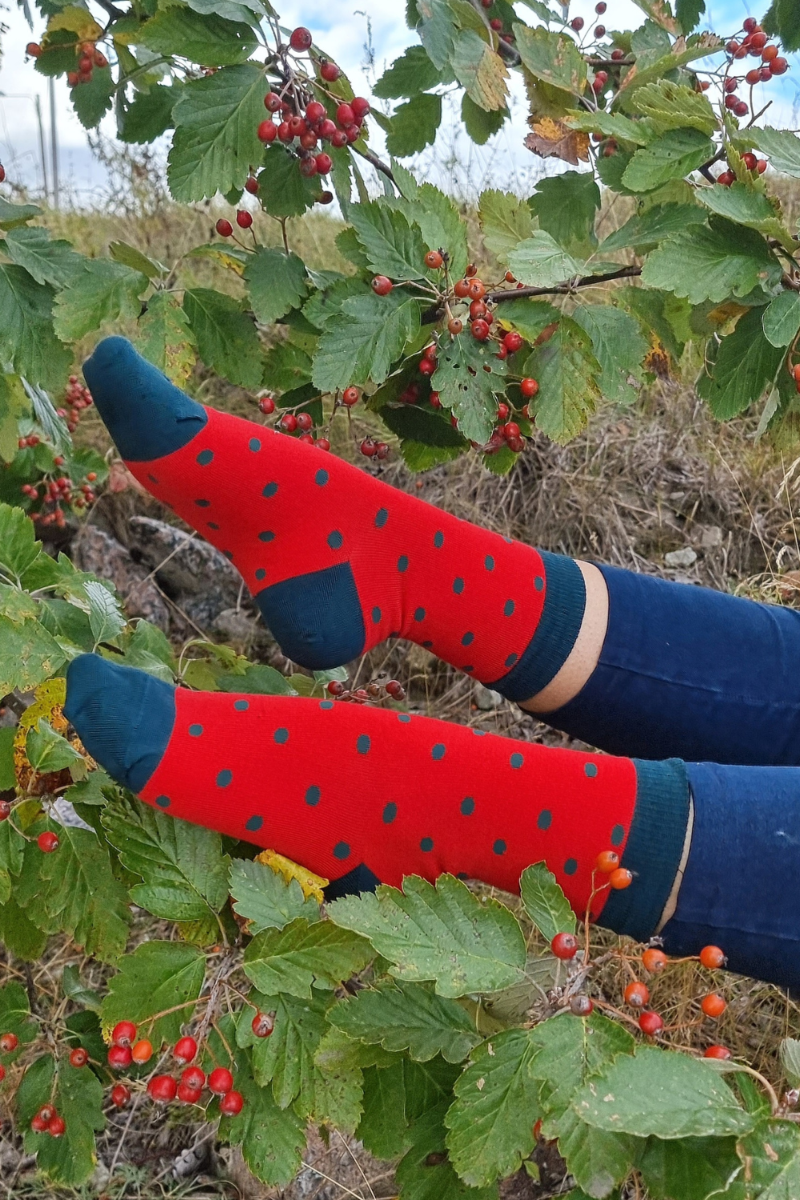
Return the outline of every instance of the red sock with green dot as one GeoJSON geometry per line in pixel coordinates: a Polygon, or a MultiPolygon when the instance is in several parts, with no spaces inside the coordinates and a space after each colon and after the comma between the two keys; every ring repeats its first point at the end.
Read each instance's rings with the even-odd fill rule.
{"type": "Polygon", "coordinates": [[[280,852],[349,891],[380,882],[399,885],[406,874],[433,878],[446,871],[515,892],[524,867],[544,859],[579,915],[586,909],[598,854],[614,849],[634,872],[634,883],[623,892],[600,893],[592,904],[595,918],[606,907],[613,928],[654,932],[679,865],[688,816],[688,791],[684,775],[674,764],[654,764],[530,744],[419,716],[331,700],[195,692],[173,688],[141,672],[87,654],[69,665],[66,712],[88,750],[112,775],[147,802],[174,816],[280,852]]]}
{"type": "Polygon", "coordinates": [[[548,685],[568,657],[580,629],[585,603],[583,576],[573,560],[545,553],[453,517],[316,448],[253,423],[195,404],[118,337],[103,341],[84,368],[95,402],[131,471],[146,488],[228,556],[240,572],[287,657],[309,668],[322,669],[346,663],[388,637],[406,637],[513,700],[526,700],[548,685]]]}

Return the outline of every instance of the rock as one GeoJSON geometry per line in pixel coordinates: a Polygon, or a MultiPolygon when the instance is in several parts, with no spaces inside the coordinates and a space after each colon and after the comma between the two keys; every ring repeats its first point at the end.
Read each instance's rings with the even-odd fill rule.
{"type": "Polygon", "coordinates": [[[504,697],[498,692],[487,688],[480,683],[476,683],[474,691],[475,704],[480,711],[488,712],[497,709],[504,701],[504,697]]]}
{"type": "Polygon", "coordinates": [[[232,608],[224,610],[218,613],[213,621],[213,629],[234,643],[247,644],[253,641],[261,630],[252,616],[245,610],[232,608]]]}
{"type": "Polygon", "coordinates": [[[167,607],[154,582],[148,577],[150,573],[147,567],[135,562],[130,553],[120,542],[91,523],[83,526],[74,547],[74,561],[79,568],[111,581],[122,598],[128,617],[143,617],[167,633],[169,626],[169,615],[167,607]]]}
{"type": "Polygon", "coordinates": [[[197,535],[189,534],[156,519],[135,515],[129,522],[132,544],[150,569],[156,571],[158,578],[168,590],[180,596],[190,596],[205,592],[211,587],[222,600],[219,610],[236,607],[242,583],[241,577],[225,556],[197,535]]]}
{"type": "Polygon", "coordinates": [[[723,534],[722,529],[718,526],[708,526],[703,528],[700,540],[700,545],[703,550],[710,550],[718,548],[723,544],[723,534]]]}
{"type": "Polygon", "coordinates": [[[666,566],[674,568],[686,568],[692,566],[696,561],[698,556],[696,551],[689,547],[685,547],[666,554],[664,559],[666,566]]]}

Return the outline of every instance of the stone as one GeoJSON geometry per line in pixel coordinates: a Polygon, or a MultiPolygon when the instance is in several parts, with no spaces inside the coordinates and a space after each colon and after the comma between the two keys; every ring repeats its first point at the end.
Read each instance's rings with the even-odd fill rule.
{"type": "Polygon", "coordinates": [[[498,708],[504,701],[504,697],[498,692],[488,688],[477,682],[474,691],[474,697],[475,703],[478,709],[485,712],[492,711],[498,708]]]}
{"type": "Polygon", "coordinates": [[[723,530],[718,526],[708,526],[703,528],[700,540],[700,545],[703,550],[710,550],[720,548],[723,542],[723,530]]]}
{"type": "Polygon", "coordinates": [[[673,568],[687,568],[693,565],[697,560],[698,556],[696,551],[689,547],[685,547],[678,550],[672,551],[666,554],[664,559],[666,566],[673,568]]]}
{"type": "Polygon", "coordinates": [[[113,537],[92,524],[84,524],[74,546],[73,555],[75,564],[80,569],[112,582],[123,601],[128,617],[143,617],[165,632],[169,630],[169,615],[167,606],[150,575],[149,569],[133,559],[128,549],[113,537]]]}

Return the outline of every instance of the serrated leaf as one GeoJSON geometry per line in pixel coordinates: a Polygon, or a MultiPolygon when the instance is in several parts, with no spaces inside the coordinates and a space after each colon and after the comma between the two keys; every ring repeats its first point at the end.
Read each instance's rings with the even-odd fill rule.
{"type": "Polygon", "coordinates": [[[110,68],[100,68],[94,67],[90,79],[72,88],[70,93],[74,112],[85,129],[94,129],[111,108],[115,84],[110,68]]]}
{"type": "Polygon", "coordinates": [[[117,135],[122,142],[130,144],[142,144],[154,141],[173,125],[172,111],[182,92],[182,85],[173,81],[172,86],[153,84],[147,92],[137,92],[129,106],[118,109],[118,128],[117,135]]]}
{"type": "Polygon", "coordinates": [[[264,112],[262,101],[269,87],[262,66],[253,63],[221,68],[213,75],[188,83],[173,111],[176,128],[169,157],[168,180],[174,199],[185,202],[202,199],[243,186],[252,164],[262,161],[263,148],[257,136],[257,129],[264,112]]]}
{"type": "Polygon", "coordinates": [[[311,923],[303,917],[294,920],[282,930],[270,929],[258,934],[244,951],[244,971],[258,989],[268,995],[284,992],[303,998],[309,998],[314,978],[336,986],[363,968],[373,956],[368,941],[328,922],[311,923]]]}
{"type": "Polygon", "coordinates": [[[417,187],[414,195],[394,202],[394,207],[405,213],[409,221],[419,227],[425,246],[430,249],[439,249],[449,256],[449,270],[452,278],[463,274],[469,258],[465,223],[458,208],[452,199],[429,182],[417,187]]]}
{"type": "Polygon", "coordinates": [[[762,395],[778,374],[784,355],[783,349],[772,346],[764,336],[761,309],[753,309],[740,318],[734,331],[721,340],[711,361],[697,383],[698,394],[708,402],[714,415],[723,420],[729,419],[744,411],[762,395]]]}
{"type": "Polygon", "coordinates": [[[67,341],[76,340],[88,333],[99,329],[105,322],[130,321],[137,317],[141,309],[140,297],[149,285],[149,280],[139,272],[107,259],[85,260],[83,271],[71,279],[70,284],[57,294],[54,315],[54,326],[59,337],[67,341]]]}
{"type": "Polygon", "coordinates": [[[189,378],[196,361],[196,343],[185,312],[177,298],[171,293],[159,291],[148,299],[146,311],[139,320],[137,344],[140,353],[163,372],[176,386],[183,387],[189,378]]]}
{"type": "Polygon", "coordinates": [[[441,71],[435,66],[423,46],[412,45],[407,48],[402,55],[398,56],[378,80],[372,90],[374,95],[380,99],[393,99],[410,98],[449,80],[447,71],[441,71]]]}
{"type": "Polygon", "coordinates": [[[572,1109],[566,1109],[556,1122],[549,1125],[548,1132],[557,1138],[559,1153],[564,1159],[570,1173],[586,1195],[599,1200],[609,1195],[615,1185],[619,1183],[628,1175],[637,1140],[629,1136],[597,1129],[583,1122],[572,1109]]]}
{"type": "Polygon", "coordinates": [[[706,95],[687,85],[662,79],[636,89],[630,99],[630,109],[648,119],[657,133],[668,130],[693,128],[709,136],[719,129],[719,120],[706,95]]]}
{"type": "Polygon", "coordinates": [[[192,1002],[199,997],[205,974],[205,957],[199,950],[185,943],[154,940],[140,944],[133,952],[120,960],[118,973],[112,977],[102,1003],[102,1019],[104,1031],[108,1033],[119,1020],[128,1019],[146,1027],[146,1035],[157,1045],[163,1040],[173,1041],[180,1036],[181,1026],[191,1020],[192,1002]],[[166,1013],[153,1021],[149,1020],[161,1012],[166,1013]]]}
{"type": "Polygon", "coordinates": [[[168,274],[167,268],[152,259],[135,247],[123,241],[114,241],[109,244],[109,254],[113,260],[141,273],[151,279],[168,274]]]}
{"type": "Polygon", "coordinates": [[[708,136],[696,129],[675,129],[667,132],[648,145],[636,151],[624,171],[622,180],[626,187],[636,193],[653,191],[672,180],[682,178],[690,174],[713,156],[715,148],[708,136]]]}
{"type": "Polygon", "coordinates": [[[706,219],[705,211],[696,204],[669,204],[652,206],[643,213],[633,216],[622,226],[603,241],[598,249],[600,254],[616,252],[622,249],[639,248],[657,244],[671,235],[683,232],[689,225],[704,224],[706,219]]]}
{"type": "Polygon", "coordinates": [[[271,324],[302,303],[308,288],[307,272],[303,260],[293,253],[286,254],[281,249],[258,247],[254,255],[249,255],[243,276],[248,286],[251,304],[257,320],[264,324],[271,324]]]}
{"type": "Polygon", "coordinates": [[[249,1057],[244,1051],[236,1056],[236,1086],[244,1098],[243,1110],[238,1116],[222,1119],[219,1135],[222,1140],[241,1147],[242,1154],[251,1172],[262,1182],[270,1186],[287,1184],[299,1172],[302,1161],[301,1153],[305,1143],[305,1122],[291,1109],[281,1110],[277,1105],[269,1087],[261,1087],[254,1081],[249,1057]]]}
{"type": "Polygon", "coordinates": [[[408,102],[399,106],[392,115],[387,134],[386,143],[389,153],[399,158],[403,158],[419,152],[434,142],[442,119],[442,96],[424,92],[415,96],[408,102]]]}
{"type": "Polygon", "coordinates": [[[638,393],[637,383],[641,384],[643,376],[642,362],[650,346],[642,334],[638,323],[620,308],[612,305],[594,304],[576,307],[572,316],[591,338],[594,354],[601,367],[601,373],[596,380],[604,397],[622,405],[632,404],[638,393]]]}
{"type": "Polygon", "coordinates": [[[510,193],[493,189],[482,192],[479,201],[479,218],[486,248],[502,262],[506,262],[509,254],[519,243],[530,237],[533,230],[533,222],[530,208],[526,203],[510,193]]]}
{"type": "Polygon", "coordinates": [[[393,280],[421,279],[425,274],[424,257],[427,249],[418,228],[410,224],[405,215],[396,209],[376,201],[352,206],[351,221],[359,242],[364,251],[368,265],[373,271],[386,275],[393,280]]]}
{"type": "Polygon", "coordinates": [[[457,1175],[447,1156],[445,1117],[448,1105],[444,1102],[410,1123],[407,1138],[412,1144],[397,1168],[396,1175],[402,1200],[497,1200],[497,1185],[482,1188],[469,1188],[457,1175]]]}
{"type": "Polygon", "coordinates": [[[230,859],[222,853],[221,837],[218,833],[167,815],[137,801],[118,801],[105,807],[102,816],[103,826],[110,842],[115,847],[124,866],[144,881],[129,889],[132,901],[161,918],[179,921],[199,920],[219,911],[227,899],[230,859]]]}
{"type": "Polygon", "coordinates": [[[56,851],[48,855],[42,855],[34,841],[27,844],[23,870],[14,892],[15,900],[27,910],[27,915],[47,930],[63,930],[89,953],[105,962],[114,962],[124,950],[131,918],[127,892],[114,874],[107,847],[94,832],[86,829],[42,823],[33,829],[34,835],[46,827],[57,833],[59,844],[56,851]]]}
{"type": "MultiPolygon", "coordinates": [[[[621,97],[624,103],[635,89],[667,75],[678,68],[691,62],[708,56],[723,47],[722,40],[715,34],[707,33],[686,38],[678,37],[671,45],[668,38],[662,43],[665,54],[658,53],[659,45],[653,40],[652,51],[642,52],[643,48],[636,44],[636,30],[632,42],[632,48],[637,57],[637,62],[627,70],[622,79],[620,90],[621,97]]],[[[665,0],[635,0],[638,5],[648,11],[656,5],[664,9],[665,0]]],[[[651,23],[647,22],[644,29],[651,23]]]]}
{"type": "Polygon", "coordinates": [[[604,1072],[619,1055],[631,1055],[636,1047],[633,1039],[624,1027],[595,1012],[588,1019],[575,1021],[563,1013],[558,1017],[541,1022],[531,1033],[531,1039],[538,1052],[530,1070],[543,1085],[541,1096],[543,1108],[548,1118],[558,1117],[569,1107],[579,1089],[600,1072],[604,1072]]]}
{"type": "Polygon", "coordinates": [[[298,917],[304,917],[311,922],[319,917],[319,906],[313,898],[305,897],[297,880],[285,881],[278,873],[267,866],[254,861],[234,859],[230,867],[230,890],[234,901],[233,907],[237,914],[248,922],[248,933],[256,934],[268,928],[281,929],[298,917]]]}
{"type": "Polygon", "coordinates": [[[63,970],[61,983],[64,995],[69,999],[89,1010],[95,1012],[100,1012],[101,998],[95,990],[87,987],[81,981],[78,968],[75,964],[67,964],[63,970]]]}
{"type": "Polygon", "coordinates": [[[487,111],[477,105],[465,91],[462,98],[461,111],[461,118],[468,136],[478,145],[485,145],[491,137],[500,130],[508,117],[508,110],[503,108],[487,111]]]}
{"type": "Polygon", "coordinates": [[[330,392],[351,385],[361,386],[370,381],[377,384],[386,379],[394,362],[401,357],[406,346],[418,334],[420,319],[419,301],[409,298],[399,289],[387,296],[364,295],[344,301],[340,313],[328,323],[319,340],[313,364],[313,382],[322,391],[330,392]]]}
{"type": "Polygon", "coordinates": [[[551,942],[558,932],[574,933],[576,928],[576,919],[567,899],[557,882],[554,874],[548,870],[543,861],[525,869],[520,880],[520,893],[527,914],[546,941],[551,942]]]}
{"type": "Polygon", "coordinates": [[[0,502],[0,575],[21,587],[26,584],[26,574],[42,555],[41,544],[35,540],[35,526],[22,510],[0,502]]]}
{"type": "Polygon", "coordinates": [[[764,193],[753,191],[744,184],[736,182],[730,188],[717,186],[697,189],[695,194],[700,201],[714,213],[732,222],[749,227],[767,235],[778,238],[792,251],[794,242],[788,230],[784,228],[780,219],[779,209],[764,193]]]}
{"type": "Polygon", "coordinates": [[[384,1067],[372,1067],[363,1071],[363,1115],[357,1131],[357,1136],[371,1154],[379,1158],[395,1159],[405,1152],[409,1144],[409,1124],[405,1111],[406,1094],[404,1061],[400,1059],[384,1067]]]}
{"type": "Polygon", "coordinates": [[[521,242],[508,254],[508,262],[511,270],[518,280],[528,286],[545,287],[556,286],[584,273],[586,264],[567,253],[545,230],[537,230],[528,238],[521,242]]]}
{"type": "Polygon", "coordinates": [[[639,1149],[633,1160],[640,1171],[653,1200],[669,1200],[677,1194],[683,1200],[703,1200],[717,1193],[724,1195],[728,1184],[741,1167],[736,1152],[736,1141],[732,1138],[703,1138],[687,1137],[669,1141],[651,1136],[639,1149]]]}
{"type": "Polygon", "coordinates": [[[37,1023],[31,1019],[29,1000],[24,986],[16,981],[11,981],[0,987],[0,1026],[3,1032],[13,1033],[17,1037],[20,1049],[10,1054],[3,1054],[2,1058],[4,1065],[13,1060],[21,1053],[21,1049],[37,1039],[38,1033],[37,1023]]]}
{"type": "Polygon", "coordinates": [[[533,343],[546,328],[561,319],[561,311],[546,301],[532,298],[513,298],[503,302],[497,311],[497,317],[502,326],[516,329],[526,341],[533,343]]]}
{"type": "Polygon", "coordinates": [[[446,0],[416,0],[418,22],[416,29],[424,48],[434,65],[440,70],[446,67],[452,53],[457,27],[451,7],[446,0]]]}
{"type": "Polygon", "coordinates": [[[201,357],[205,363],[233,383],[246,388],[255,389],[261,384],[262,364],[258,336],[252,320],[242,309],[241,305],[230,296],[209,288],[195,288],[184,293],[184,309],[201,357]]]}
{"type": "Polygon", "coordinates": [[[424,409],[411,405],[399,405],[395,406],[386,404],[380,411],[382,420],[391,431],[405,440],[410,440],[425,446],[466,450],[468,446],[466,439],[454,428],[449,420],[434,411],[424,409]]]}
{"type": "Polygon", "coordinates": [[[26,1128],[25,1147],[27,1152],[36,1154],[38,1169],[62,1185],[77,1186],[86,1181],[96,1166],[95,1133],[105,1128],[102,1084],[92,1070],[70,1068],[66,1061],[61,1061],[57,1075],[54,1060],[51,1055],[43,1055],[31,1064],[20,1085],[17,1097],[20,1119],[26,1128]],[[64,1120],[66,1128],[62,1137],[54,1138],[45,1133],[34,1133],[29,1122],[44,1102],[52,1102],[64,1120]]]}
{"type": "Polygon", "coordinates": [[[600,191],[592,175],[588,173],[570,171],[538,182],[536,190],[527,202],[538,220],[540,229],[549,234],[559,246],[569,251],[580,254],[591,253],[596,243],[594,232],[595,215],[600,206],[600,191]]]}
{"type": "Polygon", "coordinates": [[[505,107],[508,95],[508,71],[500,55],[473,29],[462,29],[456,36],[450,58],[450,63],[457,80],[477,106],[487,111],[495,111],[505,107]]]}
{"type": "Polygon", "coordinates": [[[408,1051],[412,1059],[426,1062],[440,1053],[447,1061],[455,1063],[462,1061],[481,1039],[467,1013],[462,1007],[417,984],[398,984],[392,981],[378,982],[373,990],[363,989],[351,1000],[339,1003],[327,1014],[330,1023],[352,1038],[371,1044],[379,1044],[391,1052],[408,1051]]]}
{"type": "Polygon", "coordinates": [[[53,240],[46,229],[39,227],[16,227],[9,230],[3,246],[5,253],[18,265],[22,267],[40,284],[51,284],[55,287],[63,287],[82,271],[85,259],[75,251],[69,242],[60,239],[53,240]]]}
{"type": "Polygon", "coordinates": [[[103,34],[102,28],[94,19],[92,15],[88,10],[78,6],[67,5],[49,17],[46,34],[47,39],[55,30],[64,30],[76,34],[78,40],[86,40],[97,41],[103,34]]]}
{"type": "Polygon", "coordinates": [[[405,981],[435,980],[437,994],[453,998],[473,992],[496,990],[521,980],[524,970],[525,954],[524,939],[519,924],[509,910],[491,898],[484,905],[453,875],[442,874],[434,885],[414,875],[404,881],[404,891],[382,885],[376,893],[341,899],[328,906],[330,919],[344,928],[358,932],[369,939],[377,952],[390,961],[392,974],[405,981]]]}
{"type": "Polygon", "coordinates": [[[598,1078],[588,1083],[575,1097],[574,1107],[582,1119],[600,1129],[643,1136],[655,1135],[663,1139],[700,1136],[744,1135],[753,1129],[756,1119],[741,1107],[727,1084],[699,1061],[685,1055],[652,1047],[641,1047],[634,1056],[622,1055],[598,1078]]]}
{"type": "Polygon", "coordinates": [[[764,311],[762,321],[764,333],[770,344],[776,347],[783,347],[791,345],[800,329],[800,296],[795,292],[787,290],[779,294],[764,311]]]}
{"type": "Polygon", "coordinates": [[[795,1125],[787,1121],[768,1119],[760,1122],[753,1132],[739,1143],[739,1154],[744,1166],[745,1179],[748,1186],[747,1198],[758,1196],[759,1200],[793,1200],[800,1192],[800,1134],[795,1125]]]}
{"type": "Polygon", "coordinates": [[[83,758],[73,745],[56,732],[44,718],[40,718],[35,727],[30,729],[26,739],[25,752],[31,766],[42,774],[59,771],[79,761],[83,758]]]}
{"type": "Polygon", "coordinates": [[[17,688],[25,692],[37,686],[51,676],[63,665],[66,656],[59,644],[41,623],[35,620],[19,620],[0,616],[0,691],[5,695],[17,688]]]}
{"type": "Polygon", "coordinates": [[[792,131],[767,126],[763,128],[751,127],[734,134],[732,139],[735,146],[742,151],[753,148],[769,156],[771,166],[778,172],[796,178],[800,178],[800,138],[792,131]]]}
{"type": "Polygon", "coordinates": [[[574,437],[584,428],[600,397],[597,379],[602,370],[594,355],[589,337],[573,319],[562,317],[551,337],[533,351],[524,368],[526,374],[533,375],[541,386],[535,402],[535,426],[555,441],[563,444],[574,437]]]}
{"type": "Polygon", "coordinates": [[[719,302],[730,297],[745,297],[757,287],[770,287],[777,283],[782,273],[780,265],[763,238],[755,232],[728,223],[718,218],[709,226],[693,226],[683,233],[671,236],[649,255],[643,267],[642,280],[648,287],[661,288],[688,299],[693,306],[707,300],[719,302]]]}
{"type": "Polygon", "coordinates": [[[105,641],[113,640],[125,627],[126,621],[114,596],[108,587],[97,581],[89,581],[84,586],[84,592],[88,601],[90,627],[96,646],[105,641]]]}
{"type": "Polygon", "coordinates": [[[683,33],[688,35],[697,25],[702,15],[706,10],[705,0],[676,0],[675,12],[683,33]]]}
{"type": "Polygon", "coordinates": [[[12,895],[11,899],[0,907],[0,939],[11,953],[25,962],[35,962],[40,958],[47,944],[48,935],[37,927],[17,904],[12,895]]]}
{"type": "Polygon", "coordinates": [[[593,133],[597,132],[608,138],[637,145],[646,145],[654,139],[652,129],[644,122],[632,120],[620,114],[598,111],[569,117],[568,123],[572,129],[593,133]]]}
{"type": "Polygon", "coordinates": [[[193,62],[206,67],[219,67],[237,64],[246,60],[257,45],[256,35],[249,25],[230,21],[212,13],[202,16],[189,8],[170,7],[161,9],[143,25],[137,41],[160,55],[176,55],[189,58],[193,62]]]}
{"type": "MultiPolygon", "coordinates": [[[[267,153],[265,166],[258,176],[260,201],[265,211],[275,218],[300,216],[317,201],[320,193],[319,177],[309,179],[300,174],[297,158],[282,146],[274,144],[267,153]]],[[[256,161],[260,162],[263,156],[260,150],[256,161]]]]}
{"type": "Polygon", "coordinates": [[[587,66],[575,42],[565,34],[551,32],[541,27],[531,28],[516,22],[512,27],[515,38],[515,44],[524,65],[537,79],[576,95],[581,93],[587,79],[587,66]]]}
{"type": "Polygon", "coordinates": [[[459,431],[467,438],[484,444],[491,434],[496,414],[496,394],[505,391],[506,362],[497,358],[493,341],[479,342],[466,333],[456,337],[447,345],[440,346],[437,369],[431,380],[432,387],[438,391],[442,405],[456,416],[459,431]]]}
{"type": "Polygon", "coordinates": [[[42,209],[36,205],[28,204],[12,204],[4,197],[0,196],[0,229],[8,230],[24,224],[34,218],[42,215],[42,209]]]}
{"type": "Polygon", "coordinates": [[[473,1052],[469,1065],[455,1084],[455,1101],[444,1118],[448,1129],[447,1144],[453,1166],[463,1180],[471,1186],[487,1186],[498,1178],[508,1176],[518,1169],[523,1158],[530,1154],[535,1144],[533,1127],[542,1114],[538,1099],[539,1083],[530,1072],[531,1062],[538,1048],[533,1045],[529,1031],[510,1030],[489,1039],[473,1052]]]}
{"type": "Polygon", "coordinates": [[[31,382],[54,387],[63,386],[71,361],[71,354],[55,335],[53,324],[53,310],[54,292],[50,286],[37,283],[26,270],[14,264],[0,264],[0,361],[31,382]]]}

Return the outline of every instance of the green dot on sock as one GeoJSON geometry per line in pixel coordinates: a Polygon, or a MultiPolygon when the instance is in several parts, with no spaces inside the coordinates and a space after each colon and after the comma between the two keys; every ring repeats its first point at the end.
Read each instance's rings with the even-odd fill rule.
{"type": "Polygon", "coordinates": [[[219,772],[216,778],[216,783],[218,787],[225,787],[229,786],[233,778],[233,774],[231,770],[228,769],[224,769],[219,772]]]}
{"type": "Polygon", "coordinates": [[[191,737],[200,737],[203,733],[203,726],[200,724],[191,724],[188,731],[191,737]]]}
{"type": "Polygon", "coordinates": [[[441,548],[444,542],[444,535],[442,531],[437,531],[434,536],[433,542],[436,548],[441,548]]]}
{"type": "Polygon", "coordinates": [[[461,801],[460,810],[463,815],[469,816],[475,811],[475,800],[471,797],[466,797],[461,801]]]}
{"type": "Polygon", "coordinates": [[[550,810],[544,809],[539,814],[537,821],[538,828],[543,831],[549,829],[552,823],[552,814],[550,810]]]}
{"type": "Polygon", "coordinates": [[[507,845],[504,839],[497,839],[493,845],[493,852],[497,855],[503,855],[507,849],[507,845]]]}
{"type": "Polygon", "coordinates": [[[196,460],[198,464],[202,466],[207,465],[214,459],[214,451],[207,449],[200,452],[197,456],[196,460]]]}
{"type": "Polygon", "coordinates": [[[248,444],[250,451],[255,452],[260,451],[261,447],[261,443],[260,439],[256,438],[251,438],[248,444]]]}
{"type": "Polygon", "coordinates": [[[320,486],[325,486],[329,480],[329,472],[321,468],[315,473],[315,483],[320,486]]]}
{"type": "Polygon", "coordinates": [[[275,535],[273,531],[261,531],[258,536],[259,541],[264,543],[268,543],[275,539],[275,535]]]}
{"type": "Polygon", "coordinates": [[[245,822],[245,828],[249,831],[254,832],[259,830],[263,824],[263,817],[259,815],[253,815],[245,822]]]}
{"type": "Polygon", "coordinates": [[[334,530],[328,535],[327,542],[331,549],[338,549],[342,546],[344,538],[341,532],[337,530],[334,530]]]}
{"type": "Polygon", "coordinates": [[[382,817],[383,823],[388,824],[392,823],[395,819],[397,815],[397,805],[393,802],[388,802],[383,809],[382,817]]]}
{"type": "Polygon", "coordinates": [[[423,837],[420,842],[420,849],[424,852],[428,852],[432,851],[434,846],[434,840],[430,837],[423,837]]]}
{"type": "Polygon", "coordinates": [[[618,846],[622,844],[625,836],[625,831],[624,826],[618,824],[613,827],[610,840],[613,846],[618,846]]]}
{"type": "Polygon", "coordinates": [[[571,876],[577,872],[578,866],[577,860],[570,858],[566,860],[564,867],[564,875],[571,876]]]}
{"type": "Polygon", "coordinates": [[[277,482],[270,482],[263,488],[262,495],[266,498],[270,498],[276,494],[279,486],[277,482]]]}
{"type": "Polygon", "coordinates": [[[403,555],[398,559],[397,568],[400,573],[404,573],[408,569],[409,563],[409,558],[405,555],[403,555]]]}
{"type": "Polygon", "coordinates": [[[446,752],[446,748],[444,744],[438,743],[432,747],[431,755],[434,760],[439,761],[444,758],[446,752]]]}
{"type": "Polygon", "coordinates": [[[371,740],[369,736],[364,734],[358,736],[356,746],[358,754],[366,755],[369,752],[371,744],[371,740]]]}
{"type": "Polygon", "coordinates": [[[274,740],[277,744],[286,744],[289,739],[289,729],[282,727],[276,730],[273,736],[274,740]]]}
{"type": "Polygon", "coordinates": [[[242,699],[237,699],[234,703],[234,709],[237,711],[247,711],[249,708],[249,701],[242,699]]]}
{"type": "Polygon", "coordinates": [[[452,589],[455,594],[459,594],[463,593],[465,585],[464,578],[458,577],[453,581],[452,589]]]}
{"type": "Polygon", "coordinates": [[[321,790],[317,785],[312,785],[307,790],[305,794],[305,801],[308,806],[316,806],[319,802],[321,798],[321,790]]]}
{"type": "Polygon", "coordinates": [[[585,775],[589,778],[595,778],[598,774],[598,768],[596,764],[592,763],[587,763],[584,767],[584,771],[585,775]]]}
{"type": "Polygon", "coordinates": [[[161,795],[155,798],[155,802],[160,808],[165,809],[169,807],[171,803],[170,798],[165,795],[161,795]]]}
{"type": "Polygon", "coordinates": [[[346,859],[350,855],[351,851],[349,844],[343,841],[342,841],[335,844],[333,851],[334,857],[340,860],[346,859]]]}

